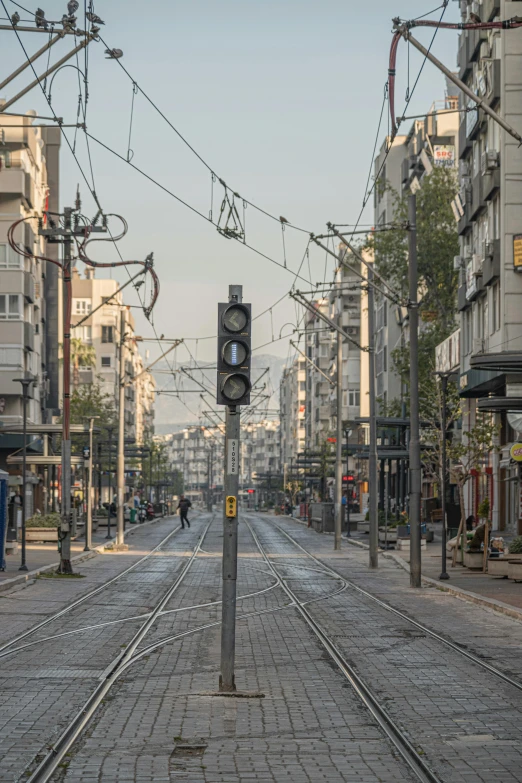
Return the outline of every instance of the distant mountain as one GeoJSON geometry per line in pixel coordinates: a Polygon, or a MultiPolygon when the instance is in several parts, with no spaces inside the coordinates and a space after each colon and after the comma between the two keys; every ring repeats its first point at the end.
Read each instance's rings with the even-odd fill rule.
{"type": "MultiPolygon", "coordinates": [[[[168,434],[179,430],[190,424],[197,424],[201,415],[209,422],[211,421],[201,412],[215,409],[215,378],[216,374],[215,363],[201,362],[195,368],[194,363],[169,363],[162,361],[151,371],[159,370],[155,375],[158,390],[169,393],[159,393],[156,399],[155,430],[157,434],[168,434]],[[200,394],[204,394],[204,390],[197,391],[199,382],[209,390],[202,401],[200,394]],[[170,370],[174,370],[174,376],[165,373],[170,370]],[[179,398],[175,393],[179,389],[179,398]],[[182,390],[194,390],[187,393],[182,390]],[[191,380],[189,373],[196,380],[191,380]]],[[[279,386],[285,360],[279,357],[268,354],[252,356],[252,380],[254,384],[260,378],[259,385],[267,384],[265,392],[272,394],[267,406],[271,411],[279,408],[279,386]],[[268,372],[261,378],[262,373],[266,368],[268,372]]]]}

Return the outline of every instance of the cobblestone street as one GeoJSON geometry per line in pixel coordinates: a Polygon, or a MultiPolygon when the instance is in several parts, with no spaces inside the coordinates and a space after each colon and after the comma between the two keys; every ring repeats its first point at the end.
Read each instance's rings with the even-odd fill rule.
{"type": "Polygon", "coordinates": [[[344,781],[370,783],[418,780],[321,642],[304,621],[279,581],[280,577],[378,699],[437,780],[446,783],[520,781],[519,727],[522,714],[522,690],[483,669],[420,629],[353,589],[356,585],[478,656],[516,681],[522,680],[520,657],[521,623],[427,587],[413,593],[406,573],[393,562],[382,559],[378,573],[368,573],[365,552],[346,545],[334,556],[331,537],[317,535],[291,520],[249,514],[240,524],[236,677],[240,698],[217,694],[220,649],[221,523],[219,515],[201,514],[188,530],[174,532],[178,524],[171,518],[136,532],[126,553],[103,554],[80,565],[84,580],[41,580],[0,597],[0,611],[13,639],[108,581],[107,587],[2,651],[1,781],[28,780],[39,762],[114,666],[168,589],[183,576],[86,725],[63,758],[52,779],[58,781],[102,781],[120,783],[187,780],[196,783],[238,783],[242,781],[344,781]]]}

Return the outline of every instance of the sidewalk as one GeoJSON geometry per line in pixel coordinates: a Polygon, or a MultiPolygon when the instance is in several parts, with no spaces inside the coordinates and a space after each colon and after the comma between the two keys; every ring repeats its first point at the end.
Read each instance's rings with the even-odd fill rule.
{"type": "MultiPolygon", "coordinates": [[[[422,549],[422,576],[437,582],[441,589],[458,591],[463,590],[481,599],[498,602],[522,612],[522,584],[507,579],[492,577],[479,571],[467,569],[460,565],[453,567],[451,553],[447,552],[447,573],[451,579],[439,581],[442,563],[440,531],[435,530],[435,540],[427,545],[426,549],[422,549]]],[[[409,565],[410,558],[409,549],[401,550],[390,549],[386,552],[382,552],[382,556],[393,559],[405,566],[409,565]]],[[[367,547],[369,536],[355,531],[352,535],[352,542],[367,547]]]]}

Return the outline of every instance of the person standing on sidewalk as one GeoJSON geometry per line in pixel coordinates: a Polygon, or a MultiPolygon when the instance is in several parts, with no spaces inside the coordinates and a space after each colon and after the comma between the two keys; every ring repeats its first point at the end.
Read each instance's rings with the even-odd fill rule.
{"type": "Polygon", "coordinates": [[[192,505],[190,500],[183,495],[181,495],[179,502],[178,507],[180,514],[181,525],[184,530],[185,522],[190,529],[190,523],[187,517],[188,510],[192,505]]]}

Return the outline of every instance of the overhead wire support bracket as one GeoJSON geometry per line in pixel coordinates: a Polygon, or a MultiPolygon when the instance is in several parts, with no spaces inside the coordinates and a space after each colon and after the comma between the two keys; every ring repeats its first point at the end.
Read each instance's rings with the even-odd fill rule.
{"type": "Polygon", "coordinates": [[[302,351],[294,341],[290,340],[290,344],[311,366],[315,370],[320,373],[331,386],[335,386],[337,384],[327,375],[308,357],[304,351],[302,351]]]}
{"type": "Polygon", "coordinates": [[[329,325],[331,329],[342,335],[343,337],[362,351],[368,352],[368,347],[363,347],[355,340],[343,329],[331,319],[319,310],[316,306],[300,293],[301,292],[297,290],[289,293],[289,296],[302,305],[317,317],[329,325]]]}
{"type": "MultiPolygon", "coordinates": [[[[398,20],[394,20],[395,31],[390,58],[390,78],[395,79],[395,65],[398,39],[402,37],[411,44],[427,59],[433,64],[475,104],[477,109],[481,109],[487,114],[522,146],[522,135],[515,130],[512,126],[492,109],[483,98],[478,97],[469,86],[459,78],[425,47],[413,37],[410,31],[410,27],[415,26],[410,23],[397,24],[398,20]]],[[[503,28],[504,23],[491,23],[465,25],[460,28],[456,25],[452,25],[450,29],[456,28],[460,29],[488,29],[503,28]]],[[[520,27],[522,23],[522,18],[516,16],[504,29],[520,27]]],[[[396,125],[393,101],[390,100],[390,111],[392,127],[395,131],[396,125]]]]}

